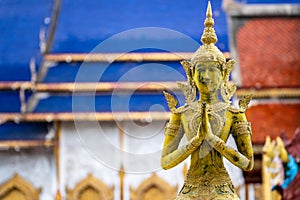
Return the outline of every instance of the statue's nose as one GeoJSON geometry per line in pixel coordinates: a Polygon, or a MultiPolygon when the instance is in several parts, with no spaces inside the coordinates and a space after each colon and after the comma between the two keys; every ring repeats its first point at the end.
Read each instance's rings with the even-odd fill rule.
{"type": "Polygon", "coordinates": [[[208,70],[207,70],[203,72],[202,77],[203,81],[208,81],[209,79],[209,77],[208,70]]]}

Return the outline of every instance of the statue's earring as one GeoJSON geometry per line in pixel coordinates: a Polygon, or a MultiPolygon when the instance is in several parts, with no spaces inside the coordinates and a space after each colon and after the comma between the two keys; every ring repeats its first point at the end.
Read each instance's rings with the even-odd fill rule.
{"type": "Polygon", "coordinates": [[[230,103],[230,100],[236,91],[237,87],[235,83],[229,81],[229,76],[235,62],[234,60],[229,60],[223,67],[222,71],[224,74],[223,80],[220,88],[220,92],[223,99],[226,103],[230,103]]]}
{"type": "Polygon", "coordinates": [[[191,100],[193,100],[193,102],[196,98],[197,93],[197,89],[195,85],[195,82],[192,80],[194,79],[192,79],[189,85],[191,86],[191,90],[192,96],[191,100]]]}
{"type": "Polygon", "coordinates": [[[186,73],[187,79],[187,84],[185,84],[178,82],[177,84],[178,86],[181,90],[186,98],[186,102],[191,102],[195,101],[196,97],[197,90],[196,89],[195,84],[192,77],[193,77],[193,73],[192,69],[191,64],[189,61],[183,60],[185,61],[181,61],[181,63],[186,73]]]}
{"type": "Polygon", "coordinates": [[[236,84],[235,84],[231,82],[227,82],[223,81],[221,85],[220,92],[223,99],[226,103],[230,103],[231,102],[230,100],[234,93],[235,93],[236,89],[236,84]]]}
{"type": "Polygon", "coordinates": [[[188,69],[189,73],[188,82],[188,84],[190,88],[190,92],[191,96],[189,100],[191,102],[195,101],[197,94],[197,90],[196,85],[194,81],[193,76],[195,72],[193,71],[196,70],[192,67],[191,62],[188,69]]]}

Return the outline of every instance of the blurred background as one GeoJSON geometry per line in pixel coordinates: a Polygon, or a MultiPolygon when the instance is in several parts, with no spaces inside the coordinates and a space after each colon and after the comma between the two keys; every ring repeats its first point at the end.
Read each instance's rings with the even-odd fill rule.
{"type": "MultiPolygon", "coordinates": [[[[176,81],[187,81],[180,61],[191,57],[200,45],[207,4],[206,0],[169,1],[103,0],[46,0],[42,1],[0,0],[0,200],[40,199],[44,200],[61,199],[75,200],[100,199],[110,200],[173,199],[182,185],[189,163],[188,159],[174,168],[167,171],[160,169],[160,156],[164,138],[164,127],[169,118],[170,113],[162,91],[167,90],[176,95],[182,106],[185,100],[177,87],[176,81]]],[[[253,93],[253,99],[246,113],[248,120],[252,125],[252,138],[255,157],[254,171],[245,173],[227,163],[228,169],[241,199],[273,199],[282,196],[286,199],[300,199],[299,182],[293,182],[292,187],[271,195],[271,188],[276,178],[274,174],[270,174],[270,166],[264,165],[263,150],[267,135],[273,140],[280,135],[284,140],[288,153],[297,145],[300,123],[300,0],[211,0],[216,33],[218,37],[217,45],[227,59],[235,59],[236,63],[230,79],[239,86],[232,101],[235,106],[242,96],[253,93]],[[289,198],[282,194],[292,194],[289,198]]],[[[293,154],[299,166],[300,156],[297,151],[293,154]]],[[[231,137],[227,143],[235,145],[231,137]]]]}

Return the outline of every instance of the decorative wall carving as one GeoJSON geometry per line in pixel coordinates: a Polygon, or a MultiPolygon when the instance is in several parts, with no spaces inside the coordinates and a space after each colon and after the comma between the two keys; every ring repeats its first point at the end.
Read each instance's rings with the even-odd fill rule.
{"type": "Polygon", "coordinates": [[[166,200],[170,199],[170,200],[175,198],[177,193],[177,186],[173,187],[171,186],[165,181],[153,173],[151,177],[142,182],[136,190],[130,187],[130,200],[166,200]]]}
{"type": "Polygon", "coordinates": [[[0,200],[39,200],[39,196],[41,191],[41,189],[36,189],[32,184],[28,182],[16,173],[16,174],[13,175],[13,177],[1,185],[0,186],[0,200]]]}
{"type": "Polygon", "coordinates": [[[91,174],[89,174],[89,175],[75,186],[73,190],[71,190],[66,187],[67,199],[68,200],[91,200],[89,199],[98,200],[112,200],[114,199],[114,195],[113,193],[114,187],[109,188],[106,184],[96,178],[91,174]]]}

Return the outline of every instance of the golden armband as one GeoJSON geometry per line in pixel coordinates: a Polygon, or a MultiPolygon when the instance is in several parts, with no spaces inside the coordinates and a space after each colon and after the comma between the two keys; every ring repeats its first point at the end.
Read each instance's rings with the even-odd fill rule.
{"type": "Polygon", "coordinates": [[[236,137],[240,135],[247,134],[251,135],[252,134],[251,125],[249,122],[238,122],[232,125],[232,133],[233,137],[236,137]]]}
{"type": "Polygon", "coordinates": [[[179,130],[180,126],[180,124],[174,124],[169,122],[165,127],[165,132],[164,130],[165,135],[168,135],[175,136],[179,130]]]}

